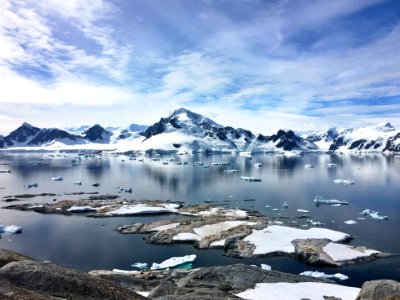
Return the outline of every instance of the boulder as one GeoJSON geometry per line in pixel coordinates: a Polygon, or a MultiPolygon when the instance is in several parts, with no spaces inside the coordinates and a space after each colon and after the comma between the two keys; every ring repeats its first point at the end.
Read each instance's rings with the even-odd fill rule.
{"type": "Polygon", "coordinates": [[[360,292],[356,300],[400,300],[400,282],[392,280],[376,280],[372,281],[368,281],[364,283],[360,292]]]}

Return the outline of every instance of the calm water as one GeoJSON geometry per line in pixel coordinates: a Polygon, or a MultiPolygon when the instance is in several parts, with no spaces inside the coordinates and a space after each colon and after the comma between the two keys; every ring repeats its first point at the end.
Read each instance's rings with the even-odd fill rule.
{"type": "MultiPolygon", "coordinates": [[[[49,158],[47,154],[14,154],[0,153],[0,170],[11,169],[12,173],[0,174],[0,197],[24,193],[52,192],[61,195],[53,197],[33,198],[25,202],[50,202],[54,199],[71,199],[78,196],[67,196],[63,193],[84,191],[117,194],[117,186],[133,187],[133,194],[119,194],[125,199],[166,199],[182,201],[189,204],[202,203],[206,201],[216,201],[216,205],[225,205],[260,211],[269,217],[293,217],[299,215],[295,210],[299,208],[310,210],[314,219],[325,223],[327,228],[344,231],[354,237],[350,244],[367,246],[386,252],[400,253],[400,196],[400,157],[378,155],[350,156],[308,154],[303,157],[287,157],[269,154],[254,155],[252,160],[234,155],[198,155],[177,157],[181,162],[186,161],[190,165],[163,165],[162,162],[176,156],[166,156],[157,161],[144,157],[145,162],[131,161],[123,156],[115,157],[104,154],[101,159],[83,159],[79,166],[72,166],[73,153],[49,158]],[[316,195],[347,201],[351,204],[343,207],[315,206],[313,200],[316,195]],[[368,208],[389,216],[389,221],[369,220],[358,220],[359,212],[368,208]],[[347,187],[334,184],[333,180],[339,178],[351,178],[357,181],[355,185],[347,187]],[[262,177],[262,182],[257,183],[240,181],[240,175],[262,177]],[[24,190],[24,184],[39,183],[39,188],[24,190]],[[276,212],[271,208],[281,208],[285,200],[290,208],[276,212]],[[212,166],[211,162],[230,162],[229,166],[212,166]],[[241,170],[235,174],[223,174],[226,168],[241,170]],[[194,161],[201,161],[210,167],[193,166],[194,161]],[[56,176],[61,176],[65,179],[59,183],[50,179],[56,176]],[[358,221],[354,226],[343,223],[350,219],[358,221]],[[336,163],[337,167],[327,168],[325,163],[336,163]],[[264,165],[259,169],[253,165],[259,161],[264,165]],[[313,164],[316,168],[306,169],[304,164],[313,164]],[[77,186],[72,183],[78,180],[82,181],[83,186],[77,186]],[[90,186],[95,182],[102,184],[97,188],[90,186]]],[[[43,215],[32,212],[23,212],[1,209],[0,214],[0,223],[7,225],[15,224],[24,228],[21,235],[1,235],[0,247],[17,251],[41,260],[46,260],[83,270],[120,268],[128,270],[133,262],[158,262],[173,256],[198,254],[197,266],[206,266],[236,263],[256,264],[269,263],[274,269],[294,273],[316,269],[299,263],[293,259],[286,257],[265,258],[244,260],[224,257],[222,250],[196,250],[190,245],[159,246],[146,244],[140,235],[120,235],[113,230],[117,225],[152,221],[160,217],[128,217],[95,219],[78,216],[43,215]]],[[[359,265],[337,269],[323,268],[326,273],[340,272],[350,276],[350,280],[342,282],[347,285],[360,286],[365,280],[385,278],[400,280],[400,257],[393,257],[359,265]]],[[[299,225],[305,224],[305,220],[298,220],[299,225]]]]}

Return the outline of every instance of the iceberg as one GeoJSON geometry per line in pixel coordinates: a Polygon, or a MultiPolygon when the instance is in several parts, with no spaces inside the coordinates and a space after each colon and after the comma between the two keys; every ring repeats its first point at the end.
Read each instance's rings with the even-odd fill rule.
{"type": "Polygon", "coordinates": [[[196,165],[201,166],[203,166],[203,162],[197,161],[195,162],[194,163],[195,167],[196,165]]]}
{"type": "Polygon", "coordinates": [[[328,163],[325,165],[329,168],[332,168],[338,166],[334,163],[328,163]]]}
{"type": "Polygon", "coordinates": [[[241,175],[241,179],[245,181],[252,182],[260,182],[262,181],[261,178],[252,177],[242,176],[241,175]]]}
{"type": "Polygon", "coordinates": [[[145,263],[138,262],[133,264],[130,266],[143,270],[148,269],[148,265],[149,264],[145,263]]]}
{"type": "Polygon", "coordinates": [[[223,166],[230,165],[230,163],[228,162],[215,162],[211,164],[214,166],[223,166]]]}
{"type": "Polygon", "coordinates": [[[76,185],[82,185],[82,182],[81,181],[77,181],[73,183],[76,185]]]}
{"type": "Polygon", "coordinates": [[[325,224],[321,222],[312,220],[307,220],[307,223],[313,226],[319,226],[317,227],[325,226],[325,224]]]}
{"type": "Polygon", "coordinates": [[[254,164],[255,167],[260,168],[262,165],[262,163],[258,163],[254,164]]]}
{"type": "Polygon", "coordinates": [[[239,171],[240,170],[232,169],[228,169],[224,170],[225,175],[226,174],[229,174],[238,173],[239,171]]]}
{"type": "Polygon", "coordinates": [[[272,269],[272,267],[270,265],[266,264],[261,264],[261,269],[268,271],[271,271],[272,269]]]}
{"type": "Polygon", "coordinates": [[[288,203],[286,202],[284,202],[282,206],[284,208],[288,208],[288,203]]]}
{"type": "Polygon", "coordinates": [[[22,233],[22,228],[18,226],[13,225],[7,226],[0,224],[0,233],[8,233],[17,234],[22,233]]]}
{"type": "Polygon", "coordinates": [[[34,183],[32,184],[28,184],[23,187],[26,189],[34,188],[38,187],[38,183],[34,183]]]}
{"type": "Polygon", "coordinates": [[[61,181],[64,179],[60,176],[56,176],[58,177],[52,177],[51,179],[54,181],[61,181]]]}
{"type": "Polygon", "coordinates": [[[353,220],[346,220],[348,221],[344,221],[344,223],[350,225],[357,224],[357,222],[353,220]]]}
{"type": "Polygon", "coordinates": [[[317,206],[322,205],[332,205],[337,206],[346,205],[350,204],[348,202],[334,199],[325,199],[321,196],[316,196],[314,200],[314,202],[317,206]]]}
{"type": "Polygon", "coordinates": [[[252,156],[252,155],[251,151],[241,151],[243,152],[239,152],[239,156],[248,157],[246,158],[251,158],[252,156]]]}
{"type": "Polygon", "coordinates": [[[307,164],[303,167],[310,169],[315,167],[315,166],[311,164],[307,164]]]}
{"type": "Polygon", "coordinates": [[[338,179],[334,180],[334,183],[346,186],[350,186],[355,184],[354,180],[350,179],[338,179]]]}
{"type": "Polygon", "coordinates": [[[382,220],[388,220],[388,216],[383,216],[378,212],[368,209],[366,209],[360,213],[364,215],[365,216],[367,216],[373,219],[382,220]]]}
{"type": "Polygon", "coordinates": [[[192,264],[196,259],[196,255],[192,254],[194,255],[188,255],[181,257],[173,257],[168,259],[164,261],[159,264],[157,263],[153,263],[150,269],[151,270],[157,270],[171,268],[175,268],[188,263],[192,264]]]}
{"type": "Polygon", "coordinates": [[[343,274],[339,273],[333,274],[334,275],[323,273],[325,272],[311,271],[306,271],[299,274],[300,275],[317,278],[330,279],[335,279],[343,281],[344,280],[348,280],[349,278],[349,277],[343,274]]]}

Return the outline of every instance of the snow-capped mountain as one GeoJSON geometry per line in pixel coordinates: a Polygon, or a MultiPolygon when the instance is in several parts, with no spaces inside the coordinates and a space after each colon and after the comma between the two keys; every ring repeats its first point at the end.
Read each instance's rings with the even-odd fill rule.
{"type": "Polygon", "coordinates": [[[88,141],[96,143],[108,143],[110,142],[110,138],[113,134],[112,132],[105,129],[101,126],[98,124],[96,124],[88,128],[81,133],[82,137],[88,141]]]}
{"type": "Polygon", "coordinates": [[[350,129],[346,129],[341,132],[333,141],[328,150],[335,151],[340,151],[344,152],[349,151],[378,152],[389,151],[386,146],[387,146],[388,142],[390,143],[389,148],[393,147],[393,143],[394,145],[398,139],[394,136],[399,133],[390,123],[380,124],[377,126],[362,127],[350,129]]]}
{"type": "Polygon", "coordinates": [[[255,134],[248,130],[221,125],[210,119],[186,109],[181,108],[148,127],[135,124],[125,127],[109,127],[105,128],[98,124],[91,126],[70,127],[68,131],[55,128],[40,128],[24,123],[18,128],[6,136],[0,136],[0,148],[15,149],[36,149],[61,150],[65,149],[76,150],[94,149],[99,150],[114,150],[119,152],[138,151],[172,151],[180,153],[209,152],[222,152],[241,151],[290,153],[303,151],[378,152],[400,152],[400,131],[395,129],[390,123],[369,127],[363,127],[339,130],[332,128],[328,130],[309,134],[305,137],[301,137],[291,130],[278,130],[275,134],[268,136],[261,134],[255,134]]]}

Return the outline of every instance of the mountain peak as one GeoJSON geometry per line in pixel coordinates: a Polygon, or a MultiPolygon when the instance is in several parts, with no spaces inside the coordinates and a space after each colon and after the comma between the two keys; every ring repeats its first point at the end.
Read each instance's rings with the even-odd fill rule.
{"type": "Polygon", "coordinates": [[[394,131],[395,129],[391,124],[390,122],[385,122],[378,124],[375,128],[386,132],[390,131],[394,131]]]}

